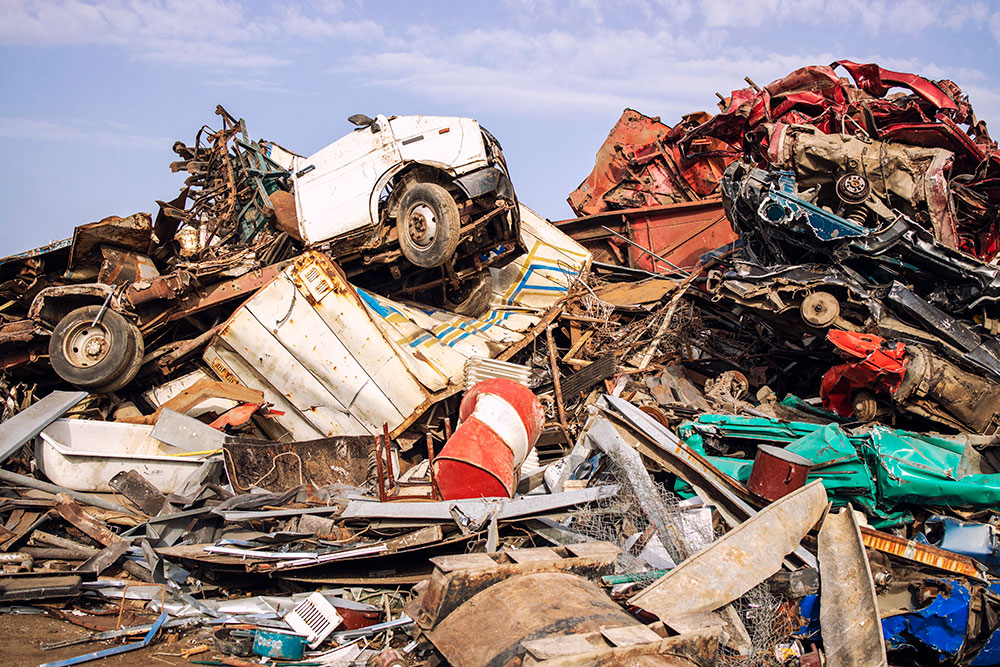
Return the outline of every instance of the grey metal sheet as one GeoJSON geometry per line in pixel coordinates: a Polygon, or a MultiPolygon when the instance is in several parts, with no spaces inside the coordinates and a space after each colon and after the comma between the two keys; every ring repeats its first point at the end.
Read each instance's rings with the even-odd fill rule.
{"type": "Polygon", "coordinates": [[[169,409],[163,409],[150,435],[155,439],[187,452],[196,452],[221,449],[226,439],[226,434],[196,419],[169,409]]]}
{"type": "Polygon", "coordinates": [[[526,496],[515,499],[471,499],[431,502],[404,502],[350,501],[341,518],[381,518],[420,519],[449,521],[454,520],[450,510],[454,507],[467,517],[482,517],[499,506],[498,520],[504,520],[541,514],[614,496],[619,488],[616,484],[544,495],[526,496]]]}
{"type": "Polygon", "coordinates": [[[0,464],[26,443],[33,438],[72,407],[88,396],[86,391],[54,391],[44,398],[0,424],[0,464]]]}

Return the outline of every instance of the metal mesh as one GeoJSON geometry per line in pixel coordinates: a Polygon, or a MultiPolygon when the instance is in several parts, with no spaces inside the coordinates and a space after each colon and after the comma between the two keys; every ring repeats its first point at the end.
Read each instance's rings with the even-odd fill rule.
{"type": "MultiPolygon", "coordinates": [[[[625,476],[611,471],[601,482],[620,485],[620,492],[614,496],[599,501],[574,511],[571,528],[590,537],[616,544],[622,551],[616,566],[616,574],[636,575],[651,570],[650,565],[638,555],[630,553],[626,543],[630,536],[650,530],[651,522],[625,476]]],[[[682,500],[659,483],[654,482],[654,486],[663,503],[669,523],[683,527],[689,541],[687,548],[694,552],[710,543],[714,537],[710,532],[703,534],[693,522],[684,520],[686,510],[678,504],[682,500]]]]}
{"type": "MultiPolygon", "coordinates": [[[[619,484],[622,488],[616,496],[593,503],[574,512],[571,528],[592,538],[611,542],[623,549],[616,563],[616,574],[629,574],[642,584],[647,579],[651,583],[657,576],[642,558],[629,552],[626,546],[627,537],[649,529],[650,522],[636,496],[624,476],[612,472],[601,482],[619,484]]],[[[718,664],[728,667],[775,667],[779,664],[775,657],[775,646],[790,640],[792,633],[791,622],[781,609],[783,598],[772,594],[766,583],[761,583],[732,604],[750,636],[751,649],[743,656],[731,647],[720,647],[718,664]]],[[[702,549],[722,534],[698,534],[696,526],[682,520],[685,508],[679,505],[681,499],[658,484],[654,484],[667,510],[669,520],[677,525],[684,525],[690,548],[693,553],[702,549]]]]}
{"type": "Polygon", "coordinates": [[[775,649],[779,644],[787,642],[791,639],[793,629],[789,618],[781,609],[783,598],[772,593],[766,581],[753,588],[737,600],[733,604],[751,639],[751,650],[745,655],[738,655],[734,650],[721,646],[717,664],[726,667],[776,667],[780,664],[776,658],[775,649]]]}

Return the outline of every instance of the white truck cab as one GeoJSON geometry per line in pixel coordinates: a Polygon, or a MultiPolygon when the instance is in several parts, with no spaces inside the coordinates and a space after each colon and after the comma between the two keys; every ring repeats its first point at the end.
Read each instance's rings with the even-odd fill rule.
{"type": "Polygon", "coordinates": [[[397,261],[402,259],[417,268],[438,270],[410,277],[410,293],[438,284],[454,295],[445,301],[461,305],[470,289],[483,293],[489,266],[503,266],[521,253],[517,202],[498,142],[473,119],[429,116],[375,117],[356,115],[349,119],[357,129],[308,157],[293,154],[274,144],[266,144],[270,158],[290,171],[295,220],[278,220],[282,229],[293,230],[306,246],[324,246],[333,257],[361,251],[366,263],[395,264],[394,279],[404,278],[397,261]]]}

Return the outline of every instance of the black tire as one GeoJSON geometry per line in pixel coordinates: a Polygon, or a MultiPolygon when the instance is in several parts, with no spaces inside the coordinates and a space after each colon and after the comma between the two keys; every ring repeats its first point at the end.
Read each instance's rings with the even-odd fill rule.
{"type": "Polygon", "coordinates": [[[467,281],[458,301],[453,301],[446,295],[445,300],[445,308],[455,313],[472,317],[478,317],[488,310],[492,296],[494,284],[491,272],[487,269],[467,281]]]}
{"type": "Polygon", "coordinates": [[[144,345],[138,329],[118,313],[106,308],[96,326],[92,324],[102,306],[85,306],[72,311],[61,319],[54,329],[49,341],[50,362],[53,369],[61,378],[80,388],[101,391],[110,386],[123,385],[132,379],[138,370],[137,361],[141,362],[144,345]]]}
{"type": "Polygon", "coordinates": [[[423,182],[408,186],[401,198],[397,220],[397,232],[402,253],[414,265],[427,268],[440,266],[452,257],[460,241],[460,218],[457,203],[445,188],[437,184],[423,182]]]}
{"type": "Polygon", "coordinates": [[[122,372],[117,379],[107,385],[101,386],[95,389],[96,392],[112,392],[120,390],[133,380],[136,376],[141,367],[144,354],[144,341],[141,333],[137,326],[130,322],[126,321],[128,327],[132,330],[132,334],[136,343],[136,348],[131,357],[131,362],[122,372]]]}

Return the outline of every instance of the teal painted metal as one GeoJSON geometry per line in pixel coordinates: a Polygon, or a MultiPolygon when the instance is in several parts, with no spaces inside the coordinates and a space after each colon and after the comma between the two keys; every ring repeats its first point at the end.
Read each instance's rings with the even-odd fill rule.
{"type": "Polygon", "coordinates": [[[305,637],[298,634],[276,630],[270,630],[258,629],[255,633],[253,647],[253,651],[261,656],[272,657],[284,660],[298,660],[302,658],[307,641],[305,637]]]}
{"type": "Polygon", "coordinates": [[[724,473],[744,483],[748,477],[752,463],[747,459],[707,455],[705,448],[706,439],[712,438],[783,446],[815,463],[808,480],[822,479],[835,505],[851,502],[862,507],[868,514],[893,523],[904,518],[907,505],[972,508],[993,507],[1000,504],[1000,474],[973,473],[963,474],[965,445],[956,440],[873,425],[848,433],[836,424],[825,425],[713,414],[707,414],[680,426],[678,432],[687,445],[706,457],[724,473]]]}

